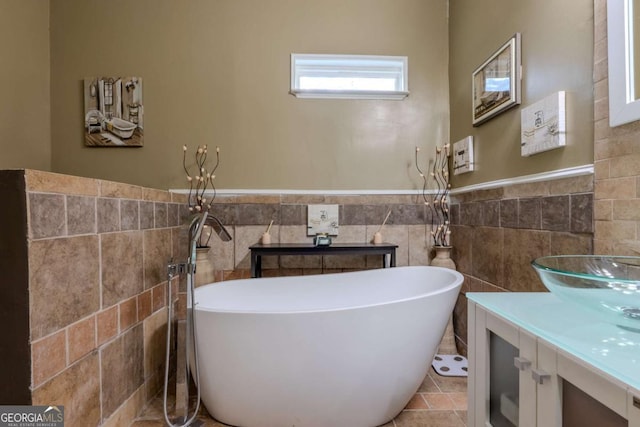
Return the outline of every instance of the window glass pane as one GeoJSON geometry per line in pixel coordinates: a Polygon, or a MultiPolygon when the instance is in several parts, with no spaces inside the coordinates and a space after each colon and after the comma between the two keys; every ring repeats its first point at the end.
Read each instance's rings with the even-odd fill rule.
{"type": "Polygon", "coordinates": [[[401,99],[408,95],[407,80],[407,67],[408,61],[406,57],[384,56],[292,54],[291,59],[291,93],[297,96],[313,96],[313,92],[323,97],[329,96],[358,98],[360,93],[364,97],[401,99]]]}
{"type": "Polygon", "coordinates": [[[392,78],[374,78],[352,77],[318,77],[311,76],[300,78],[300,89],[336,90],[351,90],[380,91],[392,91],[396,90],[397,80],[392,78]]]}

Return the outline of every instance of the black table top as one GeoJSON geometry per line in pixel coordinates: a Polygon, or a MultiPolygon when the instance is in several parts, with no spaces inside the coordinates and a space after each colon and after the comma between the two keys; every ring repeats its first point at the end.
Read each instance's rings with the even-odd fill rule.
{"type": "Polygon", "coordinates": [[[335,242],[330,245],[326,245],[316,246],[312,243],[276,243],[268,244],[256,243],[248,248],[252,250],[256,249],[265,250],[273,250],[275,251],[285,249],[296,249],[296,250],[332,248],[339,249],[387,249],[398,248],[398,245],[389,243],[382,243],[378,244],[370,243],[341,243],[335,242]]]}

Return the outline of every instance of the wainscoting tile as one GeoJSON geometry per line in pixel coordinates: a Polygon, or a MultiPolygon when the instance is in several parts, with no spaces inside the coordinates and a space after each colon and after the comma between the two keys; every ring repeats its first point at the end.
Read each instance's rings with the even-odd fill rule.
{"type": "Polygon", "coordinates": [[[151,381],[154,383],[150,390],[157,389],[160,384],[159,379],[163,378],[164,368],[166,339],[167,317],[167,310],[160,310],[144,321],[143,327],[144,335],[144,376],[146,381],[151,381]]]}
{"type": "Polygon", "coordinates": [[[167,264],[171,258],[172,253],[171,240],[171,230],[167,228],[162,229],[146,230],[143,233],[143,247],[144,279],[144,289],[149,289],[158,284],[167,280],[167,264]]]}
{"type": "Polygon", "coordinates": [[[63,236],[66,234],[65,203],[65,196],[56,194],[49,194],[31,193],[28,198],[29,202],[30,221],[29,221],[31,236],[34,239],[63,236]]]}
{"type": "Polygon", "coordinates": [[[111,198],[97,198],[97,225],[98,233],[106,233],[120,230],[120,200],[111,198]]]}
{"type": "Polygon", "coordinates": [[[143,187],[142,190],[142,198],[145,200],[159,202],[171,202],[171,195],[168,191],[149,188],[143,187]]]}
{"type": "MultiPolygon", "coordinates": [[[[307,209],[306,205],[292,204],[283,204],[280,208],[280,225],[306,225],[307,221],[307,209]]],[[[349,223],[345,221],[340,217],[340,225],[349,223]]]]}
{"type": "Polygon", "coordinates": [[[593,253],[593,239],[591,234],[576,234],[557,232],[550,232],[550,255],[582,254],[586,255],[593,253]]]}
{"type": "Polygon", "coordinates": [[[540,198],[525,198],[518,200],[518,228],[531,229],[541,229],[541,207],[540,198]]]}
{"type": "Polygon", "coordinates": [[[96,198],[92,197],[78,196],[66,196],[67,210],[67,231],[69,235],[80,234],[88,234],[96,232],[96,198]]]}
{"type": "Polygon", "coordinates": [[[103,306],[108,307],[144,291],[143,272],[143,245],[142,232],[138,231],[114,233],[101,235],[102,271],[102,282],[103,306]]]}
{"type": "Polygon", "coordinates": [[[119,316],[120,334],[132,326],[137,323],[138,319],[137,318],[138,309],[137,308],[137,297],[133,297],[123,301],[119,305],[119,316]]]}
{"type": "Polygon", "coordinates": [[[127,199],[142,199],[142,187],[128,184],[109,181],[100,181],[100,196],[105,197],[127,199]]]}
{"type": "Polygon", "coordinates": [[[571,231],[575,233],[593,233],[593,193],[587,193],[585,194],[576,194],[571,196],[571,231]]]}
{"type": "Polygon", "coordinates": [[[25,174],[26,184],[28,191],[59,193],[74,195],[98,196],[100,181],[95,179],[79,177],[29,169],[25,169],[25,174]]]}
{"type": "Polygon", "coordinates": [[[96,316],[92,316],[72,325],[68,329],[68,335],[67,342],[69,363],[70,365],[96,348],[96,316]]]}
{"type": "Polygon", "coordinates": [[[32,386],[38,386],[55,375],[66,367],[66,334],[65,330],[61,330],[56,333],[34,342],[31,346],[32,377],[32,386]]]}
{"type": "Polygon", "coordinates": [[[550,233],[545,231],[506,229],[504,231],[504,287],[512,291],[527,292],[545,291],[546,288],[542,284],[530,264],[530,260],[549,254],[550,240],[550,233]]]}
{"type": "Polygon", "coordinates": [[[452,226],[451,242],[453,247],[452,258],[456,264],[457,270],[462,273],[471,274],[473,270],[472,257],[472,249],[474,230],[472,227],[462,226],[452,226]]]}
{"type": "Polygon", "coordinates": [[[269,225],[270,221],[279,222],[280,216],[280,204],[239,204],[237,207],[235,225],[262,225],[264,230],[269,225]]]}
{"type": "Polygon", "coordinates": [[[430,253],[432,249],[432,241],[431,237],[428,233],[426,225],[408,225],[408,265],[429,265],[430,261],[430,253]]]}
{"type": "Polygon", "coordinates": [[[153,202],[145,201],[140,201],[140,229],[152,229],[155,225],[155,221],[154,217],[155,213],[155,206],[153,202]]]}
{"type": "Polygon", "coordinates": [[[180,205],[176,203],[169,203],[167,207],[168,209],[167,215],[168,219],[168,227],[176,227],[181,225],[180,210],[180,205]]]}
{"type": "MultiPolygon", "coordinates": [[[[232,237],[232,241],[224,242],[216,235],[212,236],[209,242],[211,249],[209,253],[215,270],[232,270],[234,266],[235,235],[236,235],[235,227],[225,227],[232,237]]],[[[279,226],[273,225],[270,231],[272,242],[279,242],[279,226]]],[[[185,257],[177,259],[185,259],[185,257]]]]}
{"type": "Polygon", "coordinates": [[[37,339],[77,321],[100,309],[99,280],[99,262],[98,237],[95,235],[32,241],[29,253],[29,266],[31,305],[31,339],[37,339]]]}
{"type": "Polygon", "coordinates": [[[488,281],[496,284],[501,287],[504,283],[503,260],[503,231],[507,229],[488,227],[476,227],[472,239],[472,269],[473,275],[482,280],[488,281]]]}
{"type": "Polygon", "coordinates": [[[483,207],[483,222],[485,226],[498,227],[500,226],[500,200],[490,200],[482,203],[483,207]]]}
{"type": "Polygon", "coordinates": [[[120,213],[121,219],[121,231],[137,230],[140,228],[139,221],[140,214],[139,213],[139,200],[121,200],[121,209],[120,213]]]}
{"type": "Polygon", "coordinates": [[[106,310],[102,311],[97,314],[97,346],[100,346],[109,340],[113,338],[118,334],[119,314],[119,309],[118,305],[114,305],[106,310]]]}
{"type": "MultiPolygon", "coordinates": [[[[98,353],[94,352],[72,365],[62,373],[34,390],[32,405],[63,405],[65,409],[65,427],[82,427],[99,425],[100,421],[101,408],[100,401],[101,397],[100,390],[100,371],[98,353]]],[[[108,373],[112,380],[121,381],[120,375],[112,375],[115,370],[108,373]]]]}
{"type": "Polygon", "coordinates": [[[152,289],[149,289],[137,296],[137,315],[138,321],[143,321],[151,315],[153,311],[152,294],[152,289]]]}
{"type": "Polygon", "coordinates": [[[154,205],[155,228],[164,228],[168,226],[168,208],[167,203],[161,202],[155,202],[154,205]]]}
{"type": "Polygon", "coordinates": [[[101,349],[102,389],[102,398],[103,418],[108,418],[144,381],[144,342],[143,325],[139,324],[101,349]],[[120,375],[112,375],[117,371],[120,375]]]}
{"type": "Polygon", "coordinates": [[[562,195],[558,196],[543,197],[541,200],[542,230],[560,231],[569,231],[570,227],[570,195],[562,195]]]}
{"type": "Polygon", "coordinates": [[[470,202],[461,204],[460,209],[460,222],[467,225],[475,226],[479,226],[483,225],[483,204],[478,202],[470,202]]]}
{"type": "Polygon", "coordinates": [[[506,199],[500,201],[500,227],[515,228],[518,226],[518,199],[506,199]]]}

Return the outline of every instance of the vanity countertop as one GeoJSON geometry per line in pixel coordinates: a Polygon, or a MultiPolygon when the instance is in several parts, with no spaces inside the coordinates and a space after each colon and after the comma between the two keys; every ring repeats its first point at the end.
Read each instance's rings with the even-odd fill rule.
{"type": "Polygon", "coordinates": [[[640,391],[640,320],[638,320],[638,333],[615,325],[615,317],[602,314],[563,301],[549,293],[477,293],[467,292],[467,298],[489,311],[509,321],[518,327],[537,336],[559,349],[584,361],[614,378],[640,391]]]}

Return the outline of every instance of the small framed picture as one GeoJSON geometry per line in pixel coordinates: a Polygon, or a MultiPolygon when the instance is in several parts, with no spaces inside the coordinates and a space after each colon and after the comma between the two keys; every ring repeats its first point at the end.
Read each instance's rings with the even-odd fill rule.
{"type": "Polygon", "coordinates": [[[473,126],[477,126],[512,107],[521,103],[521,74],[520,33],[517,33],[512,37],[472,73],[472,119],[473,126]]]}
{"type": "Polygon", "coordinates": [[[143,81],[141,77],[129,76],[125,77],[115,76],[84,78],[84,124],[85,146],[98,147],[142,147],[144,138],[144,109],[142,95],[143,81]]]}

